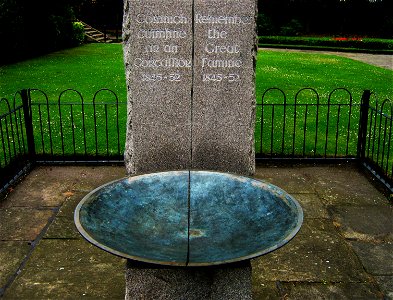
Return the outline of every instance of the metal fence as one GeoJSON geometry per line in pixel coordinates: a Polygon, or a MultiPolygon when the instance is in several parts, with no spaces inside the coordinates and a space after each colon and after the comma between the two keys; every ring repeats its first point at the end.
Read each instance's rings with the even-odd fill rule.
{"type": "Polygon", "coordinates": [[[126,120],[126,102],[119,102],[117,96],[112,90],[102,89],[96,92],[90,101],[85,101],[81,93],[75,90],[69,89],[60,93],[57,101],[51,103],[45,93],[39,90],[29,90],[26,101],[30,109],[31,124],[26,124],[34,139],[34,146],[30,147],[35,161],[44,163],[53,162],[115,162],[122,161],[125,141],[125,132],[119,128],[125,128],[126,120]],[[42,100],[36,102],[37,98],[42,100]]]}
{"type": "MultiPolygon", "coordinates": [[[[255,142],[256,160],[294,160],[327,161],[356,160],[368,168],[392,190],[393,171],[392,122],[393,110],[390,100],[377,101],[370,91],[364,91],[362,99],[353,99],[351,92],[343,88],[338,88],[322,98],[315,89],[307,88],[299,90],[291,100],[282,89],[268,88],[257,102],[256,113],[255,142]]],[[[127,109],[126,102],[119,101],[117,96],[112,90],[102,89],[96,92],[91,99],[85,100],[80,92],[70,89],[61,92],[56,100],[51,99],[41,90],[32,89],[19,91],[11,102],[6,99],[0,99],[0,193],[4,192],[17,178],[36,164],[83,163],[123,163],[127,109]]]]}
{"type": "Polygon", "coordinates": [[[361,113],[361,126],[359,136],[359,140],[358,155],[363,164],[378,177],[390,185],[390,190],[393,191],[393,161],[392,138],[392,132],[393,110],[391,101],[388,98],[381,101],[375,100],[375,106],[370,106],[370,96],[372,96],[368,90],[363,95],[363,105],[361,113]]]}
{"type": "Polygon", "coordinates": [[[323,158],[346,159],[357,157],[360,103],[355,104],[352,95],[347,89],[337,88],[327,95],[327,99],[321,99],[317,91],[311,88],[305,88],[300,90],[295,94],[294,99],[288,99],[283,90],[276,88],[270,88],[263,93],[261,101],[257,107],[256,142],[256,148],[257,158],[292,158],[315,159],[323,158]]]}

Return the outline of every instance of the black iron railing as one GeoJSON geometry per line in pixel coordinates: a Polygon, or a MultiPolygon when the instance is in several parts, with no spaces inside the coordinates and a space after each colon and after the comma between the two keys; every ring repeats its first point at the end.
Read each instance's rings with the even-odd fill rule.
{"type": "Polygon", "coordinates": [[[332,91],[325,99],[321,99],[316,90],[311,88],[305,88],[298,91],[295,95],[293,100],[287,98],[286,94],[279,88],[270,88],[263,93],[261,101],[257,106],[256,139],[256,151],[258,159],[267,158],[335,158],[357,158],[357,150],[360,103],[355,104],[351,94],[347,89],[339,88],[332,91]]]}
{"type": "Polygon", "coordinates": [[[60,93],[57,101],[51,103],[45,93],[39,90],[30,90],[27,101],[30,108],[32,122],[31,126],[34,138],[34,150],[35,161],[42,162],[63,162],[72,161],[79,162],[83,161],[90,162],[118,162],[123,160],[125,133],[119,128],[125,128],[126,122],[126,102],[118,102],[118,97],[112,90],[102,89],[96,92],[90,101],[85,101],[81,93],[71,88],[60,93]],[[40,95],[41,101],[36,102],[31,100],[38,98],[40,95]]]}
{"type": "Polygon", "coordinates": [[[364,110],[361,115],[363,119],[361,123],[362,132],[359,139],[362,145],[359,148],[359,157],[362,163],[378,177],[387,182],[388,182],[392,191],[393,175],[393,147],[392,143],[393,111],[392,103],[388,98],[381,101],[375,100],[375,106],[370,106],[370,97],[374,96],[368,91],[366,91],[363,96],[363,104],[364,110]]]}
{"type": "MultiPolygon", "coordinates": [[[[393,191],[393,157],[392,124],[393,109],[390,100],[378,101],[370,91],[364,91],[362,99],[353,99],[351,92],[343,88],[336,89],[322,98],[315,89],[308,88],[302,89],[295,94],[294,99],[288,99],[285,92],[277,88],[270,88],[265,91],[256,108],[255,147],[257,160],[319,160],[326,161],[355,160],[366,166],[393,191]]],[[[31,89],[18,92],[12,101],[0,99],[0,193],[5,191],[11,183],[35,164],[82,163],[122,163],[125,141],[125,133],[127,110],[125,101],[119,101],[116,93],[107,89],[102,89],[96,92],[91,99],[84,99],[80,92],[70,89],[63,91],[56,100],[51,99],[41,90],[31,89]]]]}
{"type": "Polygon", "coordinates": [[[18,103],[17,98],[21,96],[21,94],[17,93],[11,102],[6,99],[0,99],[0,194],[15,180],[25,172],[30,166],[31,157],[29,157],[28,144],[28,139],[31,138],[26,131],[26,124],[25,115],[26,117],[25,110],[29,108],[21,103],[18,103]]]}

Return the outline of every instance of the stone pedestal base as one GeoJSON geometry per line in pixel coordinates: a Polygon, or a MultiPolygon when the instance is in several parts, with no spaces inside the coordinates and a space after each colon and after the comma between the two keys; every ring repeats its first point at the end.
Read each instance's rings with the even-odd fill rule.
{"type": "Polygon", "coordinates": [[[249,261],[217,267],[191,268],[173,268],[156,266],[128,261],[126,269],[126,300],[145,299],[180,299],[184,300],[219,299],[228,299],[244,300],[252,299],[251,286],[251,265],[249,261]]]}

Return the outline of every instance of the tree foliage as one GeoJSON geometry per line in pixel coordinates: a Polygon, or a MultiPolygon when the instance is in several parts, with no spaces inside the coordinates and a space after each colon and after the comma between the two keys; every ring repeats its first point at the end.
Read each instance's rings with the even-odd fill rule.
{"type": "Polygon", "coordinates": [[[123,4],[123,0],[96,0],[92,1],[84,0],[78,3],[74,4],[74,9],[77,17],[81,19],[85,22],[99,29],[103,29],[108,28],[112,29],[121,28],[122,22],[123,4]]]}
{"type": "MultiPolygon", "coordinates": [[[[345,36],[350,35],[389,38],[393,38],[393,1],[389,0],[258,0],[259,14],[263,14],[264,18],[259,18],[262,20],[269,19],[268,30],[273,31],[273,35],[306,35],[338,35],[345,36]]],[[[263,26],[259,24],[260,35],[265,35],[263,26]]]]}
{"type": "Polygon", "coordinates": [[[71,0],[58,0],[54,1],[46,0],[38,0],[34,1],[28,0],[2,0],[0,3],[0,39],[2,43],[0,55],[0,63],[11,62],[20,59],[30,57],[55,50],[74,45],[78,42],[74,39],[74,29],[73,25],[74,17],[71,0]]]}
{"type": "MultiPolygon", "coordinates": [[[[80,28],[73,26],[73,21],[78,18],[102,30],[121,28],[123,0],[117,0],[19,0],[0,0],[0,39],[2,43],[0,50],[0,64],[36,55],[74,45],[80,40],[80,28]],[[79,39],[74,37],[79,35],[79,39]]],[[[393,0],[258,0],[259,11],[258,22],[258,29],[259,35],[284,35],[289,36],[314,35],[357,36],[387,38],[393,38],[393,0]]]]}

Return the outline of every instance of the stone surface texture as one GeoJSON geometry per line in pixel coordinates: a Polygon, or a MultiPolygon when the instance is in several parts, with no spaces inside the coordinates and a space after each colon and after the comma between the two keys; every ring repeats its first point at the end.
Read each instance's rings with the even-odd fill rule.
{"type": "Polygon", "coordinates": [[[80,299],[84,298],[97,299],[118,299],[124,298],[124,265],[125,261],[104,252],[84,241],[75,227],[73,215],[76,206],[83,197],[91,190],[105,183],[125,176],[124,167],[114,167],[110,166],[105,168],[87,167],[39,167],[35,169],[13,190],[7,198],[0,202],[0,298],[9,299],[80,299]]]}
{"type": "Polygon", "coordinates": [[[194,81],[192,107],[192,167],[198,169],[211,169],[249,175],[255,173],[254,152],[255,84],[255,66],[256,44],[255,26],[256,4],[254,0],[240,1],[224,1],[214,0],[210,1],[196,0],[194,10],[194,81]]]}
{"type": "MultiPolygon", "coordinates": [[[[293,167],[283,166],[257,167],[256,177],[275,184],[279,183],[290,190],[293,196],[299,200],[304,209],[305,223],[298,235],[286,246],[274,252],[252,260],[252,299],[393,299],[393,275],[390,262],[393,241],[387,231],[393,232],[391,216],[391,204],[356,167],[348,163],[341,166],[334,165],[293,167]],[[376,209],[369,212],[376,218],[367,217],[371,206],[376,209]],[[344,189],[348,182],[351,177],[351,188],[344,189]],[[334,197],[329,197],[328,191],[334,191],[334,197]],[[385,222],[383,227],[375,222],[385,222]],[[356,213],[351,213],[351,206],[356,213]],[[358,201],[354,201],[356,194],[358,201]]],[[[17,236],[4,233],[18,231],[19,223],[12,223],[13,231],[4,225],[5,219],[0,219],[0,235],[7,239],[0,242],[0,295],[5,299],[119,299],[125,298],[124,260],[106,253],[83,240],[73,225],[73,212],[78,202],[91,190],[107,182],[124,176],[124,166],[116,167],[101,167],[42,167],[34,169],[0,204],[0,211],[16,207],[40,210],[48,203],[59,203],[52,209],[54,221],[47,220],[44,214],[41,220],[35,219],[31,226],[37,228],[46,222],[49,227],[38,234],[33,241],[20,241],[17,236]],[[47,190],[53,190],[53,197],[36,197],[43,186],[38,182],[44,182],[47,190]],[[63,193],[56,193],[60,181],[63,193]]],[[[238,291],[240,282],[234,279],[228,284],[238,291]]],[[[162,284],[167,286],[166,277],[161,277],[162,284]]],[[[21,208],[21,216],[26,217],[21,208]]]]}
{"type": "MultiPolygon", "coordinates": [[[[256,28],[255,21],[257,4],[255,0],[237,1],[213,1],[193,0],[181,1],[167,0],[163,1],[151,0],[147,1],[127,0],[124,4],[123,36],[124,44],[124,57],[128,95],[128,117],[125,156],[126,169],[129,174],[138,174],[168,170],[195,169],[224,171],[251,176],[255,172],[254,145],[256,28]]],[[[217,269],[214,273],[183,271],[167,269],[159,270],[149,268],[137,269],[130,264],[127,269],[127,288],[126,299],[200,299],[204,298],[249,299],[251,295],[251,269],[249,264],[240,268],[217,269]]]]}
{"type": "Polygon", "coordinates": [[[29,252],[30,246],[27,242],[15,241],[0,241],[0,289],[4,287],[13,276],[15,272],[19,267],[21,263],[29,252]]]}
{"type": "Polygon", "coordinates": [[[125,157],[128,173],[135,174],[174,169],[187,169],[190,165],[191,155],[190,150],[191,138],[190,133],[192,77],[192,58],[193,46],[192,23],[192,1],[184,1],[180,3],[174,0],[164,1],[142,1],[126,0],[124,4],[123,47],[128,95],[128,118],[125,157]]]}
{"type": "Polygon", "coordinates": [[[90,299],[118,299],[124,296],[124,261],[97,248],[80,238],[76,239],[43,239],[30,257],[24,269],[14,282],[12,290],[4,296],[7,299],[81,299],[85,298],[90,299]],[[56,298],[53,294],[57,294],[56,298]]]}
{"type": "Polygon", "coordinates": [[[145,265],[128,261],[126,275],[126,299],[187,299],[191,300],[208,299],[252,299],[251,271],[250,262],[248,261],[224,267],[190,268],[189,269],[181,268],[173,269],[162,267],[155,268],[151,265],[145,265]]]}
{"type": "Polygon", "coordinates": [[[247,175],[253,174],[255,170],[254,153],[255,83],[256,33],[255,21],[256,0],[238,1],[213,1],[191,0],[179,2],[174,0],[160,1],[153,0],[145,1],[127,0],[124,6],[123,38],[124,42],[124,56],[128,93],[128,120],[125,157],[128,174],[137,174],[166,170],[189,169],[202,169],[226,171],[247,175]]]}

